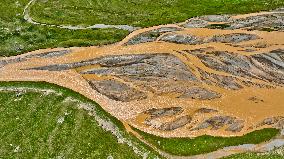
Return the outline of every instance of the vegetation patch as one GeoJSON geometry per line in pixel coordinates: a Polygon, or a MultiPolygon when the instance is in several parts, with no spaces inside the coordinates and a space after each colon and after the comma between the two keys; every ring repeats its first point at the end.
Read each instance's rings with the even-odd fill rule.
{"type": "Polygon", "coordinates": [[[180,22],[192,17],[205,15],[224,14],[229,14],[248,13],[273,9],[284,5],[284,1],[274,0],[195,0],[158,0],[154,1],[144,0],[63,0],[65,1],[54,0],[42,1],[38,0],[31,9],[31,15],[36,21],[49,24],[54,24],[61,25],[59,24],[80,25],[91,25],[104,23],[105,24],[124,24],[143,27],[180,22]]]}
{"type": "Polygon", "coordinates": [[[283,148],[279,148],[274,150],[270,152],[260,153],[255,152],[245,153],[237,154],[222,158],[223,159],[283,159],[284,157],[284,148],[282,147],[283,148]]]}
{"type": "Polygon", "coordinates": [[[86,46],[101,45],[113,43],[122,40],[130,32],[116,29],[98,29],[76,30],[71,30],[45,26],[38,25],[34,25],[27,22],[23,19],[23,12],[25,5],[30,1],[26,0],[1,0],[0,5],[0,56],[11,56],[20,54],[26,52],[46,48],[63,47],[82,46],[86,46]]]}
{"type": "Polygon", "coordinates": [[[26,82],[0,82],[0,118],[4,120],[0,120],[0,157],[3,158],[105,158],[109,157],[118,158],[140,158],[146,153],[150,159],[158,155],[151,149],[134,137],[126,132],[121,122],[104,111],[99,105],[83,96],[68,89],[51,84],[46,83],[26,82]],[[114,131],[107,131],[96,118],[103,120],[110,129],[114,129],[121,135],[119,139],[114,131]],[[87,111],[79,108],[85,106],[94,108],[96,117],[89,115],[87,111]]]}
{"type": "Polygon", "coordinates": [[[230,27],[230,25],[226,24],[212,24],[208,26],[207,27],[207,28],[214,29],[224,29],[230,27]]]}
{"type": "Polygon", "coordinates": [[[137,129],[133,128],[136,131],[147,141],[155,146],[160,149],[171,154],[183,156],[188,156],[207,153],[215,151],[224,147],[231,146],[246,144],[258,144],[262,142],[267,141],[276,136],[280,132],[277,129],[269,128],[254,131],[243,136],[237,137],[215,137],[207,135],[202,136],[194,138],[165,138],[146,133],[137,129]]]}
{"type": "MultiPolygon", "coordinates": [[[[165,0],[154,1],[144,0],[80,0],[66,0],[62,1],[54,0],[37,0],[31,7],[30,13],[32,18],[37,21],[43,23],[59,25],[63,24],[70,25],[79,25],[84,26],[98,24],[122,24],[146,27],[161,24],[180,22],[192,17],[196,16],[212,14],[246,13],[273,9],[284,5],[284,1],[274,0],[217,0],[213,2],[210,0],[178,0],[171,1],[165,0]]],[[[0,5],[0,56],[12,56],[31,51],[46,48],[62,47],[83,46],[103,45],[117,42],[122,40],[130,32],[117,29],[98,29],[76,30],[70,30],[53,27],[31,24],[25,21],[23,13],[25,7],[31,0],[1,0],[0,5]]]]}
{"type": "Polygon", "coordinates": [[[260,30],[263,31],[267,31],[268,32],[277,31],[277,29],[271,28],[264,28],[260,30]]]}

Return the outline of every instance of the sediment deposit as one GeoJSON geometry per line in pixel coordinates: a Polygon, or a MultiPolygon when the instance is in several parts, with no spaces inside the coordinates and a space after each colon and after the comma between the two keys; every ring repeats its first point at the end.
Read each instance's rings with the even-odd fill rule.
{"type": "Polygon", "coordinates": [[[220,136],[237,136],[266,127],[274,127],[282,129],[284,125],[284,34],[283,29],[284,23],[283,12],[280,10],[268,12],[242,15],[212,15],[192,18],[183,23],[158,26],[136,30],[119,43],[107,46],[63,49],[49,49],[32,52],[14,57],[0,58],[0,81],[46,81],[66,87],[78,92],[97,102],[107,111],[122,121],[147,132],[166,137],[192,137],[205,134],[220,136]]]}

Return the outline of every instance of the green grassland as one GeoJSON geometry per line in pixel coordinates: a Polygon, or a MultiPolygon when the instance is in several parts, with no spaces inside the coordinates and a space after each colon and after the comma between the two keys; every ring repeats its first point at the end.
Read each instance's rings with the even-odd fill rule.
{"type": "Polygon", "coordinates": [[[110,123],[114,123],[120,134],[138,148],[143,150],[145,154],[148,153],[149,158],[155,158],[157,154],[131,135],[126,132],[120,122],[101,109],[96,103],[68,89],[45,83],[17,82],[3,83],[2,81],[0,88],[25,88],[26,91],[1,91],[0,96],[0,158],[90,158],[106,158],[109,156],[116,158],[141,158],[125,143],[118,143],[118,139],[109,131],[107,131],[100,126],[95,118],[91,116],[84,110],[78,108],[80,104],[87,104],[95,109],[96,116],[110,123]],[[39,92],[27,89],[41,90],[46,89],[53,91],[49,93],[45,92],[39,92]]]}
{"type": "MultiPolygon", "coordinates": [[[[209,14],[234,13],[245,13],[273,9],[284,5],[284,0],[192,0],[160,0],[156,1],[150,0],[66,0],[37,0],[31,8],[31,14],[32,18],[41,23],[53,24],[84,25],[93,25],[98,23],[111,24],[125,24],[144,27],[169,23],[180,22],[194,16],[209,14]]],[[[23,11],[29,0],[0,0],[0,56],[11,56],[43,48],[82,46],[102,45],[116,42],[121,40],[130,32],[117,29],[98,29],[76,30],[70,30],[53,27],[43,26],[30,24],[24,20],[23,11]]]]}
{"type": "Polygon", "coordinates": [[[154,145],[158,148],[162,150],[171,154],[178,155],[187,156],[201,154],[210,152],[215,151],[224,147],[237,145],[248,144],[257,144],[269,140],[275,136],[279,133],[279,130],[270,128],[267,129],[257,130],[253,132],[247,134],[243,136],[237,137],[215,137],[206,135],[194,138],[164,138],[157,136],[149,134],[148,134],[137,129],[134,129],[141,135],[142,135],[145,140],[154,145]]]}
{"type": "MultiPolygon", "coordinates": [[[[245,154],[241,154],[233,155],[228,157],[222,158],[224,159],[283,159],[284,157],[284,155],[271,153],[267,153],[263,154],[259,153],[243,153],[245,154]]],[[[284,152],[283,149],[282,152],[284,152]]]]}
{"type": "Polygon", "coordinates": [[[179,22],[183,21],[191,17],[212,14],[224,14],[247,13],[265,10],[269,10],[280,6],[284,6],[284,0],[66,0],[62,1],[58,0],[50,0],[46,1],[42,0],[38,0],[31,9],[31,16],[37,21],[49,24],[91,25],[99,23],[110,24],[127,24],[129,25],[146,27],[155,25],[179,22]]]}
{"type": "Polygon", "coordinates": [[[281,148],[277,148],[269,152],[261,153],[252,152],[250,153],[245,153],[237,154],[222,158],[223,159],[283,159],[284,157],[284,147],[279,147],[281,148]]]}
{"type": "Polygon", "coordinates": [[[121,30],[115,29],[99,29],[77,30],[70,30],[44,26],[30,24],[26,22],[23,18],[23,11],[25,6],[28,2],[28,0],[1,0],[0,3],[0,56],[11,56],[43,48],[65,47],[80,46],[85,46],[100,45],[112,43],[122,40],[128,33],[128,31],[121,30]]]}

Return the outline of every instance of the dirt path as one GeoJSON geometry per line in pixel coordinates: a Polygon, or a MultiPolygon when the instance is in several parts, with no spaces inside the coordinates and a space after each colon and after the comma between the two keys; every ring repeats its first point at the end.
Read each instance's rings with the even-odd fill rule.
{"type": "Polygon", "coordinates": [[[112,28],[126,30],[131,32],[135,30],[139,29],[139,27],[135,27],[127,25],[115,25],[101,24],[97,24],[86,26],[79,26],[67,25],[61,24],[63,25],[48,24],[35,21],[34,21],[30,15],[30,9],[37,0],[30,0],[28,4],[25,7],[23,13],[24,19],[28,22],[35,25],[39,25],[51,27],[55,27],[67,29],[74,30],[94,29],[101,29],[112,28]]]}

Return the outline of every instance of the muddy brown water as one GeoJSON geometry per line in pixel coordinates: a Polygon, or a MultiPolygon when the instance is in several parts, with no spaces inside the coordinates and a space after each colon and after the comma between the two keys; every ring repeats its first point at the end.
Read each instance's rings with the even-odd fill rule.
{"type": "MultiPolygon", "coordinates": [[[[90,74],[81,75],[78,71],[96,67],[100,67],[94,65],[61,71],[35,70],[25,70],[36,67],[67,63],[78,62],[103,56],[112,55],[156,54],[159,53],[168,53],[178,58],[187,66],[193,70],[192,72],[197,78],[201,78],[197,68],[210,73],[220,75],[233,76],[230,74],[215,70],[204,65],[199,58],[185,53],[184,50],[193,50],[201,48],[210,51],[226,51],[248,56],[264,53],[279,49],[284,49],[284,32],[276,31],[272,32],[258,31],[254,30],[250,31],[242,29],[230,30],[225,30],[201,28],[183,28],[178,24],[171,24],[136,30],[119,43],[100,47],[92,46],[93,47],[70,48],[71,52],[60,56],[48,58],[29,58],[20,62],[9,63],[0,69],[0,81],[45,81],[69,88],[84,95],[100,104],[105,110],[122,121],[146,132],[164,137],[194,137],[206,134],[216,136],[240,136],[257,129],[272,126],[266,125],[259,127],[253,127],[266,118],[277,116],[284,116],[284,87],[272,84],[262,80],[254,79],[250,79],[251,82],[262,84],[272,85],[276,88],[265,88],[249,87],[242,85],[244,88],[237,90],[230,90],[215,86],[202,83],[199,85],[206,89],[213,90],[221,94],[221,98],[207,100],[203,100],[183,98],[175,98],[173,94],[159,95],[147,92],[148,98],[137,101],[124,102],[113,100],[91,88],[87,80],[117,79],[122,80],[111,75],[105,76],[90,74]],[[189,124],[183,127],[170,131],[161,131],[148,126],[144,124],[146,117],[144,112],[152,108],[161,108],[178,107],[185,109],[181,115],[192,115],[194,111],[200,108],[210,108],[218,111],[217,115],[225,115],[235,117],[244,121],[244,128],[239,132],[233,132],[227,131],[223,128],[217,130],[205,129],[194,131],[189,130],[195,123],[189,124]],[[237,33],[253,34],[258,36],[258,39],[241,42],[236,45],[228,45],[228,43],[210,42],[196,45],[180,44],[166,42],[156,41],[131,45],[124,45],[128,40],[141,33],[163,27],[172,27],[181,28],[184,30],[174,32],[183,35],[188,34],[204,38],[205,39],[217,35],[223,35],[237,33]],[[248,99],[255,96],[265,102],[254,102],[248,99]],[[253,45],[264,44],[268,47],[258,48],[253,48],[253,45]],[[246,48],[252,48],[255,50],[251,52],[243,50],[246,48]]],[[[51,51],[65,50],[58,48],[56,49],[49,49],[39,50],[15,57],[1,58],[5,60],[21,57],[24,58],[28,55],[38,54],[51,51]]],[[[210,114],[203,114],[195,116],[195,122],[202,121],[214,115],[210,114]]],[[[232,18],[241,18],[269,13],[266,12],[235,16],[232,18]]],[[[243,77],[238,77],[238,79],[243,79],[243,77]]]]}

